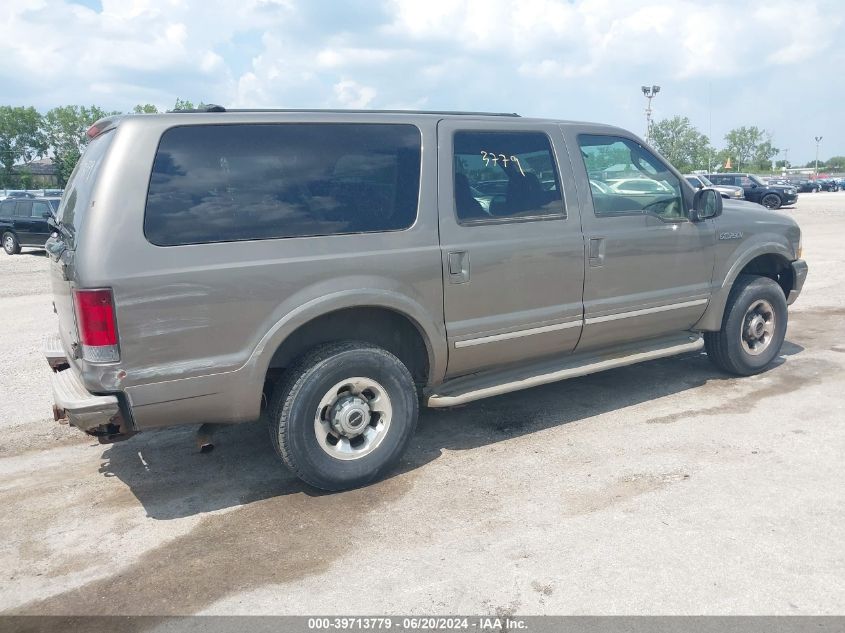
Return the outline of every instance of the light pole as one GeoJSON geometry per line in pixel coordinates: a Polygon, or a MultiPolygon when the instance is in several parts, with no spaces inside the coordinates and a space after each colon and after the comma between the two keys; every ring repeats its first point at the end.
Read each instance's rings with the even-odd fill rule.
{"type": "Polygon", "coordinates": [[[785,173],[789,168],[788,155],[789,149],[787,148],[783,150],[784,152],[784,167],[783,169],[785,173]]]}
{"type": "Polygon", "coordinates": [[[651,102],[652,100],[660,90],[660,86],[656,85],[648,86],[643,85],[641,88],[642,92],[647,100],[647,107],[645,111],[647,124],[646,131],[646,141],[650,144],[651,120],[652,111],[651,102]]]}
{"type": "Polygon", "coordinates": [[[813,138],[815,138],[816,143],[816,147],[815,170],[815,178],[818,179],[818,163],[819,149],[819,145],[823,137],[821,136],[817,136],[813,138]]]}

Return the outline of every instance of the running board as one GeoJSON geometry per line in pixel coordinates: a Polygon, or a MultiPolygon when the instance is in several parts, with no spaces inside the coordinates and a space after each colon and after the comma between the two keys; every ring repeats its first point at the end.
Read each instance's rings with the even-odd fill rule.
{"type": "Polygon", "coordinates": [[[658,339],[614,349],[611,353],[607,350],[546,360],[541,363],[491,372],[487,372],[456,378],[440,385],[438,392],[430,395],[427,400],[427,407],[437,408],[455,406],[481,399],[619,367],[703,349],[703,340],[698,334],[687,334],[658,339]]]}

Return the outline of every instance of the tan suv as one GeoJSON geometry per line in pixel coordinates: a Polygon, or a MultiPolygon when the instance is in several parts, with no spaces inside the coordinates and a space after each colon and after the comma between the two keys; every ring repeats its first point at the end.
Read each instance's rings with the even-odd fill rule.
{"type": "Polygon", "coordinates": [[[777,356],[787,327],[787,304],[797,299],[808,268],[800,258],[800,230],[788,216],[724,200],[712,189],[693,190],[681,175],[631,133],[611,126],[475,113],[316,111],[216,111],[104,118],[90,129],[91,142],[70,179],[48,244],[58,331],[46,339],[46,355],[53,368],[55,415],[108,443],[157,426],[255,421],[266,407],[271,439],[283,461],[306,482],[328,490],[368,484],[389,470],[409,444],[419,406],[446,407],[599,370],[706,348],[718,367],[739,374],[759,373],[777,356]]]}

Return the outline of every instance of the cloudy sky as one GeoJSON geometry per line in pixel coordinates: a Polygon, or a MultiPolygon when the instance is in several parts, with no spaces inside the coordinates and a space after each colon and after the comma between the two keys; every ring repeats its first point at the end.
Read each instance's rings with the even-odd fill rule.
{"type": "Polygon", "coordinates": [[[720,146],[726,130],[742,125],[757,125],[771,131],[775,146],[788,149],[791,163],[806,162],[815,156],[814,136],[822,134],[821,156],[845,155],[845,5],[839,0],[764,1],[596,0],[2,0],[0,12],[0,104],[34,105],[41,110],[67,103],[94,104],[121,111],[147,101],[169,109],[177,97],[235,107],[398,108],[514,111],[524,115],[607,122],[644,134],[642,83],[663,87],[654,104],[656,118],[683,114],[720,146]]]}

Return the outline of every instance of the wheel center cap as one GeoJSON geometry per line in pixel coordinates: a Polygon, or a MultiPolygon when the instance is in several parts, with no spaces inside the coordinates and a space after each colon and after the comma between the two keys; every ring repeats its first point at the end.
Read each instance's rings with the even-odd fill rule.
{"type": "Polygon", "coordinates": [[[754,338],[760,338],[764,334],[765,328],[765,323],[762,317],[756,314],[751,320],[748,327],[749,335],[754,338]]]}
{"type": "Polygon", "coordinates": [[[354,437],[361,434],[369,425],[371,416],[369,407],[366,401],[362,398],[358,396],[347,396],[338,400],[334,405],[331,416],[331,426],[338,433],[347,437],[354,437]]]}

